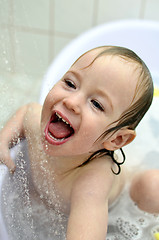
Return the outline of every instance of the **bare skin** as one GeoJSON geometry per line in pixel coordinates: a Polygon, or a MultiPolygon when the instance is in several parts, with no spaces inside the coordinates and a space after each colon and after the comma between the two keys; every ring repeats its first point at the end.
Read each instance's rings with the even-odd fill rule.
{"type": "Polygon", "coordinates": [[[155,213],[159,214],[159,190],[158,192],[159,186],[159,170],[157,169],[151,169],[138,173],[132,180],[132,181],[130,189],[130,195],[133,200],[141,210],[154,214],[155,213]]]}
{"type": "Polygon", "coordinates": [[[53,159],[41,149],[43,148],[41,141],[40,130],[40,122],[41,106],[37,104],[31,104],[26,110],[26,106],[16,113],[21,115],[21,111],[26,111],[23,121],[23,130],[25,138],[29,140],[29,152],[31,167],[33,182],[38,196],[46,194],[46,189],[43,184],[45,179],[47,182],[47,186],[49,186],[49,194],[45,200],[45,204],[50,206],[50,201],[52,206],[60,208],[60,211],[69,216],[68,233],[67,239],[75,239],[77,236],[77,229],[84,234],[78,239],[95,239],[95,235],[101,240],[106,234],[107,216],[106,212],[108,209],[108,205],[112,203],[120,193],[124,184],[124,171],[118,176],[114,175],[110,169],[114,167],[110,157],[105,157],[98,159],[96,158],[84,167],[79,167],[67,170],[65,170],[65,164],[63,167],[59,167],[58,158],[53,159]],[[85,231],[85,224],[87,223],[87,228],[93,229],[95,224],[96,228],[95,231],[85,231]],[[43,159],[45,159],[45,170],[47,174],[44,173],[43,168],[41,168],[43,159]],[[59,197],[59,205],[57,205],[57,198],[54,197],[56,192],[59,197]],[[94,221],[90,221],[90,216],[96,216],[91,219],[94,221]],[[37,122],[39,122],[39,126],[37,126],[37,122]],[[95,212],[91,212],[93,208],[95,212]],[[87,209],[87,215],[86,213],[85,209],[87,209]],[[83,223],[81,227],[81,222],[83,223]],[[88,226],[89,222],[90,226],[88,226]]]}
{"type": "Polygon", "coordinates": [[[80,167],[88,158],[90,154],[100,149],[105,148],[109,150],[116,150],[129,143],[135,138],[135,131],[125,128],[119,130],[113,134],[97,141],[99,137],[109,126],[113,121],[119,118],[122,112],[129,107],[133,99],[134,94],[137,81],[137,74],[134,74],[134,67],[132,63],[126,63],[122,58],[108,56],[105,58],[101,57],[94,62],[90,67],[86,68],[92,61],[97,53],[97,49],[85,55],[73,65],[70,69],[49,93],[42,108],[39,104],[30,104],[21,108],[17,112],[8,122],[0,134],[1,151],[0,159],[13,171],[15,168],[14,164],[10,158],[8,146],[13,144],[19,138],[26,138],[28,142],[32,176],[37,195],[46,194],[46,189],[43,182],[47,182],[47,195],[45,203],[55,207],[56,203],[54,197],[55,192],[59,198],[59,210],[69,216],[67,231],[67,240],[101,240],[105,240],[107,229],[108,209],[110,204],[115,200],[120,193],[124,185],[125,179],[125,173],[123,169],[119,177],[113,174],[112,170],[116,168],[111,158],[107,156],[92,159],[88,164],[80,167]],[[69,138],[62,140],[57,138],[50,137],[51,119],[55,117],[56,112],[74,128],[74,134],[69,138]]]}

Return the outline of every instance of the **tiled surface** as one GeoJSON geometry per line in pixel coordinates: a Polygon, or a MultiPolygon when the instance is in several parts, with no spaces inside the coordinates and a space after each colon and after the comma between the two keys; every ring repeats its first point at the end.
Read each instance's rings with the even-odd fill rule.
{"type": "Polygon", "coordinates": [[[72,39],[70,38],[72,37],[67,36],[69,37],[65,36],[66,37],[62,36],[56,36],[54,39],[54,49],[53,47],[54,53],[53,51],[54,55],[56,55],[68,44],[69,44],[72,39]]]}
{"type": "Polygon", "coordinates": [[[117,0],[119,1],[114,0],[108,1],[110,0],[99,0],[99,6],[97,20],[97,24],[100,24],[105,22],[118,20],[121,19],[135,18],[139,18],[140,15],[141,3],[142,0],[117,0]]]}
{"type": "Polygon", "coordinates": [[[49,43],[49,37],[46,35],[41,35],[37,33],[32,32],[26,33],[28,32],[16,31],[15,33],[15,37],[17,41],[17,43],[15,47],[16,51],[15,50],[16,69],[15,69],[17,73],[23,74],[23,73],[27,74],[31,76],[42,76],[47,69],[49,63],[48,61],[49,43]],[[25,49],[22,52],[21,49],[25,49]]]}
{"type": "Polygon", "coordinates": [[[10,74],[3,74],[3,77],[1,74],[0,79],[0,129],[6,121],[17,109],[19,107],[27,103],[32,102],[37,102],[39,98],[39,94],[41,85],[41,81],[38,79],[33,78],[29,77],[29,79],[27,75],[14,75],[10,76],[10,74]]]}
{"type": "Polygon", "coordinates": [[[157,0],[147,0],[145,6],[144,18],[147,19],[157,20],[158,22],[159,18],[159,1],[157,0]]]}
{"type": "Polygon", "coordinates": [[[1,26],[0,31],[0,72],[4,71],[6,72],[11,71],[13,67],[12,64],[14,61],[13,56],[12,47],[10,43],[11,41],[11,37],[9,29],[5,28],[2,28],[1,26]]]}
{"type": "MultiPolygon", "coordinates": [[[[159,0],[82,0],[78,1],[70,0],[26,0],[28,1],[20,0],[0,0],[0,84],[3,84],[0,89],[0,99],[1,109],[5,103],[6,104],[4,109],[9,109],[7,112],[11,111],[20,103],[34,100],[35,96],[38,98],[38,93],[43,76],[53,58],[59,53],[62,48],[66,46],[70,41],[81,33],[99,24],[122,19],[139,19],[141,18],[159,21],[159,13],[158,15],[159,4],[159,0]],[[9,100],[11,100],[13,95],[15,104],[9,104],[9,100]],[[8,87],[7,91],[3,90],[8,87]],[[5,72],[5,77],[2,76],[5,72]],[[18,77],[21,81],[17,80],[18,77]]],[[[0,125],[5,118],[1,111],[0,116],[0,125]]]]}
{"type": "Polygon", "coordinates": [[[14,10],[14,24],[17,26],[21,26],[33,28],[49,30],[49,20],[48,16],[50,4],[50,1],[48,0],[35,0],[33,1],[29,0],[27,1],[17,0],[15,1],[14,2],[14,7],[13,12],[14,10]]]}
{"type": "Polygon", "coordinates": [[[1,25],[3,23],[7,24],[5,23],[9,23],[9,19],[10,7],[10,1],[2,0],[0,0],[0,21],[1,25]]]}
{"type": "Polygon", "coordinates": [[[82,0],[78,1],[70,0],[55,0],[55,31],[60,32],[70,33],[74,34],[78,34],[86,30],[91,27],[92,27],[93,11],[94,4],[94,0],[82,0]]]}

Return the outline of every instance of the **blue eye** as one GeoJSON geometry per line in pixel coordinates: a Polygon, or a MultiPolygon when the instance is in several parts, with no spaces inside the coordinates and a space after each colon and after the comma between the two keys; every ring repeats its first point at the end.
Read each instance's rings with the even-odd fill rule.
{"type": "Polygon", "coordinates": [[[65,82],[67,86],[71,88],[76,89],[76,86],[75,85],[71,80],[65,79],[65,82]]]}
{"type": "Polygon", "coordinates": [[[97,101],[95,100],[91,100],[91,102],[95,108],[99,109],[100,111],[104,111],[104,109],[102,105],[97,101]]]}

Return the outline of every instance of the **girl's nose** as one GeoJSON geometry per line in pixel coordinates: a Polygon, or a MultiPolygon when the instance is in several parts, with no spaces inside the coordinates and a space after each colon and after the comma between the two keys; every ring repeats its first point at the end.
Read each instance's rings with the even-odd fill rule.
{"type": "Polygon", "coordinates": [[[71,110],[72,111],[77,114],[79,114],[81,110],[80,107],[80,98],[79,98],[76,96],[72,97],[74,96],[69,96],[71,97],[67,97],[63,99],[63,102],[67,109],[71,110]]]}

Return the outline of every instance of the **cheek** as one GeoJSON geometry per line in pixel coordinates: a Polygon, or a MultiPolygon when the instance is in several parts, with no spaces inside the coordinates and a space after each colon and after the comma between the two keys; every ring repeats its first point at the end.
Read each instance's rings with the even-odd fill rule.
{"type": "Polygon", "coordinates": [[[98,135],[102,134],[105,130],[108,124],[108,119],[106,119],[106,117],[101,116],[103,115],[96,116],[96,114],[92,115],[90,114],[89,118],[85,119],[85,123],[83,127],[83,128],[86,133],[87,133],[91,132],[90,133],[95,136],[98,135]]]}
{"type": "Polygon", "coordinates": [[[44,105],[45,104],[46,105],[50,105],[57,101],[58,100],[60,96],[62,96],[61,90],[57,84],[57,86],[55,85],[49,92],[45,99],[44,105]]]}
{"type": "Polygon", "coordinates": [[[94,121],[90,121],[92,120],[89,121],[81,128],[80,133],[81,138],[81,142],[84,141],[82,142],[87,142],[87,144],[93,144],[102,133],[102,130],[104,130],[99,127],[100,125],[98,127],[98,124],[94,124],[94,121]]]}

